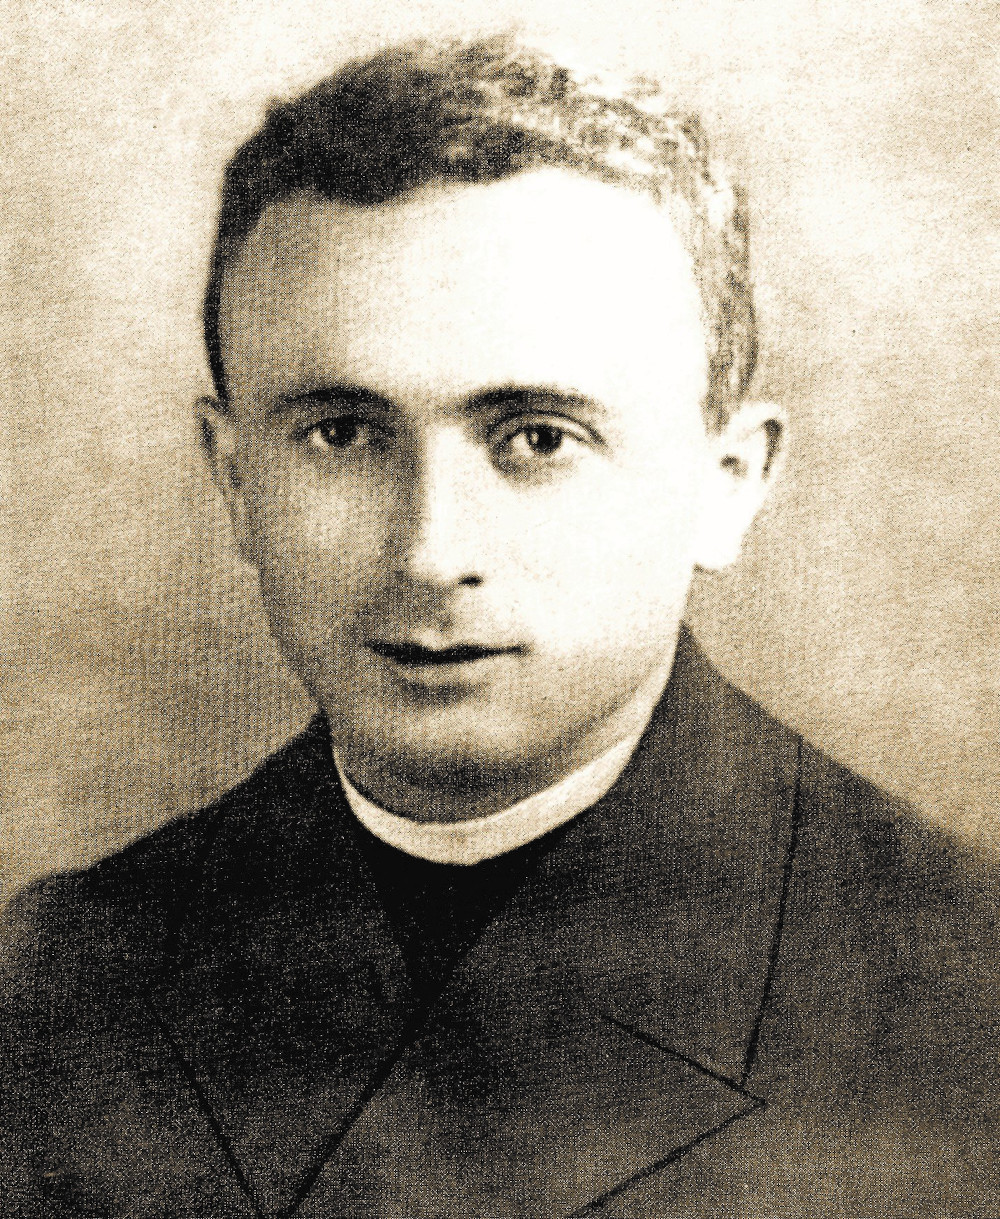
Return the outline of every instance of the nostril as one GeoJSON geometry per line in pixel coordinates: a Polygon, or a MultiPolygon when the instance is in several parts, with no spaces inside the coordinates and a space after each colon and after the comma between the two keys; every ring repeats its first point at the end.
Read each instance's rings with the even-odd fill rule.
{"type": "Polygon", "coordinates": [[[478,587],[482,585],[483,581],[481,576],[474,574],[468,574],[459,581],[459,586],[472,587],[478,587]]]}

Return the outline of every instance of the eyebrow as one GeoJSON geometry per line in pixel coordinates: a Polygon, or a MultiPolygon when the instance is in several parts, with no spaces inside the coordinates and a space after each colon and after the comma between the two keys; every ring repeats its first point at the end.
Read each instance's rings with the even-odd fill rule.
{"type": "Polygon", "coordinates": [[[283,395],[266,409],[266,417],[274,418],[311,405],[391,406],[391,401],[359,385],[334,383],[283,395]]]}
{"type": "MultiPolygon", "coordinates": [[[[514,408],[527,408],[533,403],[540,405],[546,402],[585,411],[592,416],[600,416],[606,413],[600,401],[578,391],[558,385],[544,384],[513,384],[489,388],[471,395],[460,404],[460,409],[466,413],[475,414],[514,408]]],[[[319,405],[392,408],[397,405],[392,399],[360,385],[345,383],[333,383],[283,396],[267,410],[267,417],[275,417],[311,405],[319,405]]]]}
{"type": "Polygon", "coordinates": [[[604,415],[605,409],[598,400],[572,389],[550,384],[533,385],[510,385],[487,390],[473,396],[467,403],[467,409],[474,411],[487,411],[547,402],[584,411],[592,415],[604,415]]]}

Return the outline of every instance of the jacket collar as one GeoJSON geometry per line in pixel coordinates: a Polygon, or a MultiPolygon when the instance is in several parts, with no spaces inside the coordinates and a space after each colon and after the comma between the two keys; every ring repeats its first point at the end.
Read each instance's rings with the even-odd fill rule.
{"type": "Polygon", "coordinates": [[[430,1014],[411,1007],[401,958],[353,838],[320,720],[271,773],[268,807],[230,816],[204,866],[171,954],[178,962],[155,996],[170,1037],[264,1213],[286,1212],[305,1196],[335,1208],[347,1188],[364,1213],[456,1213],[464,1196],[473,1212],[570,1214],[680,1154],[686,1147],[761,1105],[743,1086],[753,1058],[781,921],[797,772],[797,740],[719,678],[684,633],[668,689],[627,769],[605,798],[571,824],[461,964],[430,1014]]]}

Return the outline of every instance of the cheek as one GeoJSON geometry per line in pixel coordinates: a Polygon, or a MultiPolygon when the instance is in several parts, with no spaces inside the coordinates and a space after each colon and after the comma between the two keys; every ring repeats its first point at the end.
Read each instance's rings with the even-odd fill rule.
{"type": "Polygon", "coordinates": [[[303,618],[315,611],[328,619],[332,610],[343,611],[352,605],[351,591],[366,582],[382,543],[379,525],[382,515],[365,496],[299,477],[283,476],[280,471],[268,471],[255,479],[247,498],[249,531],[265,597],[285,614],[303,618]]]}
{"type": "Polygon", "coordinates": [[[694,478],[683,472],[670,477],[656,474],[641,478],[610,477],[603,480],[601,486],[560,506],[560,510],[541,514],[530,531],[531,545],[525,565],[529,595],[536,601],[530,611],[536,624],[552,639],[614,639],[626,644],[632,636],[640,646],[647,636],[670,630],[683,604],[693,571],[698,514],[698,489],[694,478]]]}

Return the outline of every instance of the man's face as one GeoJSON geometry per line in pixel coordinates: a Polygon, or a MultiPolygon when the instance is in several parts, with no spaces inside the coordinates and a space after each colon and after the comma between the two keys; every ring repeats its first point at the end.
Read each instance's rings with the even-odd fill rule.
{"type": "Polygon", "coordinates": [[[413,783],[505,791],[515,776],[547,782],[640,727],[666,678],[710,500],[720,491],[719,440],[706,434],[701,408],[707,385],[706,343],[691,263],[665,214],[636,195],[562,171],[542,170],[497,183],[437,186],[376,208],[361,209],[308,195],[270,206],[225,280],[221,323],[230,416],[217,418],[217,460],[244,556],[257,568],[274,636],[325,710],[351,774],[397,773],[413,783]]]}

